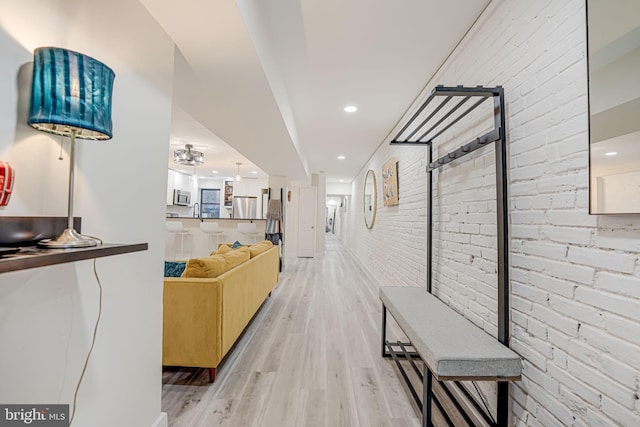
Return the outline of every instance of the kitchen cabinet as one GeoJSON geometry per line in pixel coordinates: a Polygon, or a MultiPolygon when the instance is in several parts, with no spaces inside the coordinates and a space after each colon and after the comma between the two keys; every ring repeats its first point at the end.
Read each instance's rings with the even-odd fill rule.
{"type": "Polygon", "coordinates": [[[233,181],[224,181],[224,206],[227,207],[232,207],[233,193],[233,181]]]}
{"type": "Polygon", "coordinates": [[[176,171],[170,169],[168,170],[166,205],[173,205],[173,191],[177,189],[178,190],[186,191],[191,193],[192,198],[191,203],[195,202],[197,188],[197,184],[192,175],[176,171]]]}

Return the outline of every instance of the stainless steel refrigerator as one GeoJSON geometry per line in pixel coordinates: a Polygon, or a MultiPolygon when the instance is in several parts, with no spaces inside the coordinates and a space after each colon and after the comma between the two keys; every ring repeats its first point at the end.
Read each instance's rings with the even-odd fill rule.
{"type": "Polygon", "coordinates": [[[233,196],[233,218],[242,219],[257,219],[257,197],[241,196],[233,196]]]}

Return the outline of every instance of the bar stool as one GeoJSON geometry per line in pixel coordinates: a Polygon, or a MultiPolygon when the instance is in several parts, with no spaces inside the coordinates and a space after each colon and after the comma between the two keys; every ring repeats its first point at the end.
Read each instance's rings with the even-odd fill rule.
{"type": "Polygon", "coordinates": [[[219,228],[219,224],[216,222],[201,221],[200,224],[200,229],[203,233],[207,234],[211,245],[213,242],[214,235],[216,241],[213,250],[217,250],[219,243],[219,236],[225,233],[219,228]]]}
{"type": "Polygon", "coordinates": [[[165,228],[167,233],[167,241],[172,234],[173,236],[173,246],[175,250],[174,253],[174,259],[178,258],[177,257],[177,251],[175,238],[180,235],[180,249],[181,257],[184,257],[184,237],[190,233],[190,230],[186,229],[181,221],[165,221],[165,228]]]}
{"type": "Polygon", "coordinates": [[[257,230],[256,224],[252,222],[253,223],[238,223],[237,226],[237,231],[242,234],[248,237],[252,237],[253,241],[254,244],[256,240],[256,237],[260,234],[257,230]]]}

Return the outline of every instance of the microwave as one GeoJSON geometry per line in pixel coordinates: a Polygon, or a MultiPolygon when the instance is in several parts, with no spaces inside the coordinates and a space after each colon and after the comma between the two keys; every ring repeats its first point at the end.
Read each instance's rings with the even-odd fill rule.
{"type": "Polygon", "coordinates": [[[190,204],[190,192],[176,189],[174,189],[173,196],[173,205],[180,206],[189,206],[190,204]]]}

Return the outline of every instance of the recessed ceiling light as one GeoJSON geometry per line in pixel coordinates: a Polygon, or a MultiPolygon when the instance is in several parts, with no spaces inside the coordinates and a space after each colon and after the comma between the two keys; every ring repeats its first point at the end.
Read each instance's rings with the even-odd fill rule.
{"type": "Polygon", "coordinates": [[[253,171],[250,173],[254,174],[258,174],[258,172],[257,171],[253,171]]]}
{"type": "Polygon", "coordinates": [[[343,155],[341,155],[337,157],[337,159],[342,160],[346,159],[347,158],[343,155]]]}
{"type": "Polygon", "coordinates": [[[617,155],[617,152],[613,151],[611,152],[609,152],[605,153],[605,156],[612,156],[617,155]]]}
{"type": "Polygon", "coordinates": [[[344,111],[350,113],[356,112],[359,109],[355,106],[351,105],[344,107],[344,111]]]}
{"type": "Polygon", "coordinates": [[[220,172],[216,170],[214,170],[213,169],[212,173],[216,174],[220,172]]]}
{"type": "Polygon", "coordinates": [[[344,181],[344,179],[340,179],[339,182],[343,183],[344,181]]]}

